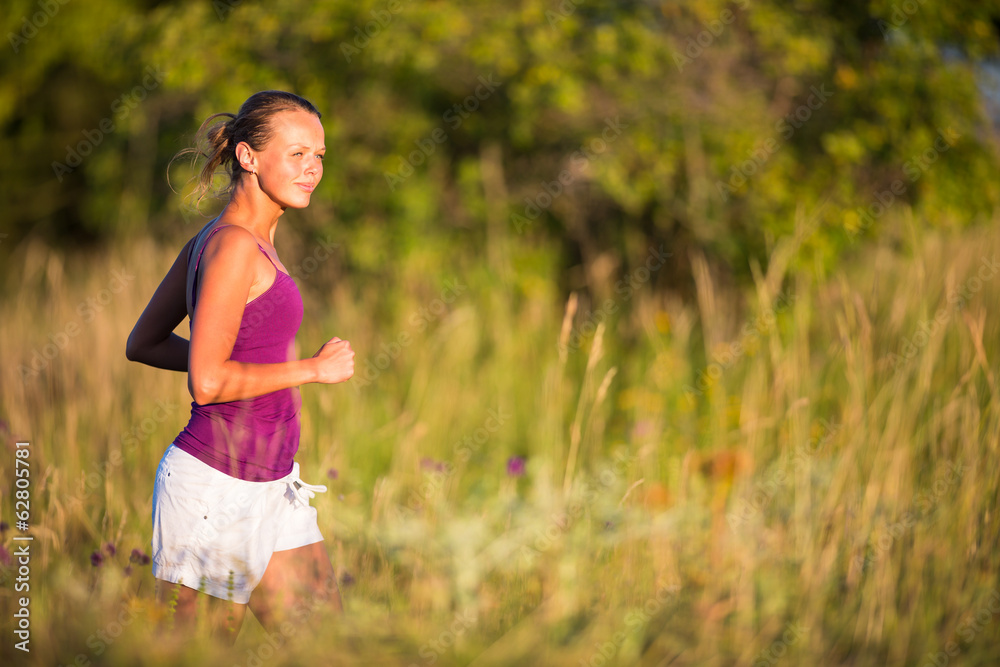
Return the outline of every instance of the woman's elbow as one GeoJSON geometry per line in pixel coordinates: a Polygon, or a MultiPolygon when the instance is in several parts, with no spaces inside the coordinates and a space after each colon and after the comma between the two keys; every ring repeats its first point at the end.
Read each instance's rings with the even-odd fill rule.
{"type": "Polygon", "coordinates": [[[207,405],[217,402],[217,392],[210,386],[203,384],[197,384],[191,383],[189,387],[190,392],[195,403],[199,405],[207,405]]]}
{"type": "Polygon", "coordinates": [[[142,357],[142,346],[140,345],[134,332],[128,337],[125,348],[125,355],[127,360],[135,362],[141,361],[142,357]]]}
{"type": "Polygon", "coordinates": [[[189,390],[195,403],[202,405],[218,402],[221,388],[221,384],[218,379],[210,374],[191,371],[189,374],[189,390]]]}

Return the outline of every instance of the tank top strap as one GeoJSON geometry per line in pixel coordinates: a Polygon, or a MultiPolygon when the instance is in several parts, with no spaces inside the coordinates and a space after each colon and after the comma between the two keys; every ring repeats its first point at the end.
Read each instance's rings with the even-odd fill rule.
{"type": "Polygon", "coordinates": [[[272,260],[270,256],[263,247],[258,243],[258,247],[272,265],[278,273],[283,273],[278,267],[276,263],[272,260]]]}

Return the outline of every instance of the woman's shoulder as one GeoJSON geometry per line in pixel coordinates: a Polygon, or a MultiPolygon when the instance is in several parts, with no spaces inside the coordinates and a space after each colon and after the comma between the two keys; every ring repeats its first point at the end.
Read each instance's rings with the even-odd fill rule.
{"type": "Polygon", "coordinates": [[[250,231],[238,225],[227,224],[217,225],[212,221],[189,241],[189,259],[187,265],[186,296],[189,315],[193,314],[200,276],[205,275],[206,265],[222,270],[223,274],[229,273],[234,270],[243,271],[254,266],[254,255],[258,253],[258,247],[256,239],[250,231]]]}
{"type": "Polygon", "coordinates": [[[228,247],[256,249],[258,244],[255,236],[248,230],[242,226],[231,224],[224,224],[217,226],[209,232],[206,242],[206,246],[213,244],[220,246],[228,247]]]}
{"type": "Polygon", "coordinates": [[[255,236],[247,229],[238,225],[228,224],[222,224],[218,225],[210,224],[191,240],[193,250],[199,247],[198,252],[199,259],[204,253],[211,257],[223,252],[227,255],[248,256],[256,252],[259,247],[255,236]]]}

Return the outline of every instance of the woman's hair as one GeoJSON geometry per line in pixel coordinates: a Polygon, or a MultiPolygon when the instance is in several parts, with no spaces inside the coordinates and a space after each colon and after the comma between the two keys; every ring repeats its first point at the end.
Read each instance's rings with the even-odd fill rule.
{"type": "Polygon", "coordinates": [[[221,166],[229,173],[229,183],[218,195],[230,196],[245,172],[236,156],[235,149],[238,144],[245,141],[255,150],[263,150],[272,137],[273,131],[270,121],[275,114],[285,111],[303,110],[322,118],[320,112],[306,99],[289,92],[270,90],[252,94],[242,105],[237,114],[223,112],[214,114],[205,120],[198,131],[195,146],[180,151],[174,158],[190,154],[194,163],[199,157],[207,158],[198,178],[198,184],[192,196],[196,198],[195,207],[212,191],[213,177],[221,166]]]}

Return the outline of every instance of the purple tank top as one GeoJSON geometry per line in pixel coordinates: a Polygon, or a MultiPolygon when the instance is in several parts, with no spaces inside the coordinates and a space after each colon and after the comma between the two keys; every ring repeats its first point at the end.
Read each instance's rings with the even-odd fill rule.
{"type": "MultiPolygon", "coordinates": [[[[271,481],[282,478],[292,470],[294,456],[298,449],[300,432],[299,414],[301,399],[297,388],[288,388],[249,399],[203,405],[192,402],[191,420],[173,444],[215,469],[240,479],[257,482],[271,481]]],[[[237,338],[230,359],[250,363],[278,363],[294,359],[294,339],[302,320],[303,304],[295,281],[276,267],[276,277],[271,286],[262,294],[246,304],[237,338]]],[[[194,267],[194,286],[189,303],[193,304],[197,289],[197,272],[204,246],[220,226],[210,232],[199,252],[194,267]]]]}

